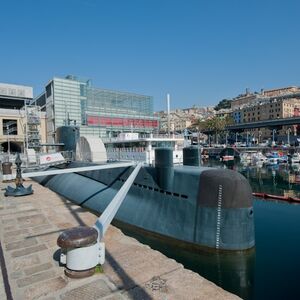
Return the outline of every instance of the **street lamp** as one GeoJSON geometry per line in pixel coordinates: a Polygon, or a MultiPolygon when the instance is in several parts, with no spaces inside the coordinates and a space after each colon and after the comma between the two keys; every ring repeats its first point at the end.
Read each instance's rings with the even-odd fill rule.
{"type": "Polygon", "coordinates": [[[288,128],[287,131],[287,144],[290,145],[290,132],[292,131],[291,128],[288,128]]]}
{"type": "Polygon", "coordinates": [[[238,137],[238,132],[236,132],[235,135],[235,141],[237,145],[238,137]]]}
{"type": "Polygon", "coordinates": [[[258,133],[258,145],[260,142],[260,140],[262,133],[260,130],[258,133]]]}
{"type": "Polygon", "coordinates": [[[272,132],[272,146],[275,146],[275,137],[276,129],[273,129],[272,132]]]}
{"type": "Polygon", "coordinates": [[[228,140],[228,132],[226,132],[226,146],[227,148],[228,140]]]}
{"type": "Polygon", "coordinates": [[[10,155],[10,147],[9,132],[9,126],[7,123],[6,127],[7,131],[7,136],[8,150],[8,155],[10,155]]]}
{"type": "Polygon", "coordinates": [[[249,131],[247,131],[246,136],[247,137],[246,140],[246,145],[248,148],[249,144],[249,131]]]}

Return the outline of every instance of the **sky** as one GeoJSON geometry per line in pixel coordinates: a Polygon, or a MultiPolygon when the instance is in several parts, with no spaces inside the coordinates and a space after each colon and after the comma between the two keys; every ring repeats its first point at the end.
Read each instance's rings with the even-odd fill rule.
{"type": "Polygon", "coordinates": [[[251,92],[289,86],[300,85],[300,23],[299,19],[300,1],[293,0],[118,0],[0,0],[0,82],[33,86],[35,97],[42,92],[46,83],[55,76],[64,77],[69,74],[91,79],[94,87],[124,91],[153,96],[154,110],[165,110],[167,92],[171,99],[171,109],[198,106],[214,106],[222,99],[235,97],[249,88],[251,92]]]}

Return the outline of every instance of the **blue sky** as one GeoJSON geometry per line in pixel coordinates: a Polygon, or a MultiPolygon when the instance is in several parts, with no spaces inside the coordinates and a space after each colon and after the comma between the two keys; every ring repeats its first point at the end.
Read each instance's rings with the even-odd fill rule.
{"type": "Polygon", "coordinates": [[[0,82],[21,84],[33,86],[35,95],[39,94],[47,82],[53,77],[71,74],[92,79],[93,86],[139,93],[154,96],[154,110],[166,109],[166,93],[171,94],[171,108],[216,105],[221,99],[234,97],[248,88],[252,91],[295,85],[300,85],[300,23],[299,19],[300,1],[284,0],[280,1],[274,0],[205,0],[72,0],[1,0],[0,35],[0,82]]]}

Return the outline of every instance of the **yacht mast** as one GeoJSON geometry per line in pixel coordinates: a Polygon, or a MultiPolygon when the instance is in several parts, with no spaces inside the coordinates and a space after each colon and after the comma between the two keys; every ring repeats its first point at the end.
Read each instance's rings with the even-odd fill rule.
{"type": "Polygon", "coordinates": [[[168,130],[168,137],[170,137],[170,95],[168,92],[167,97],[167,114],[168,130]]]}

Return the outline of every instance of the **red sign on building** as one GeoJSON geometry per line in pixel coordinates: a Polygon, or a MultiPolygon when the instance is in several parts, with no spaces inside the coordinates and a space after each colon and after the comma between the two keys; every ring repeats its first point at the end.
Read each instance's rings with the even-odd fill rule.
{"type": "Polygon", "coordinates": [[[87,125],[90,126],[96,126],[117,127],[127,127],[142,128],[140,127],[149,128],[154,128],[158,127],[158,120],[144,119],[123,118],[113,117],[88,116],[87,117],[87,125]]]}

